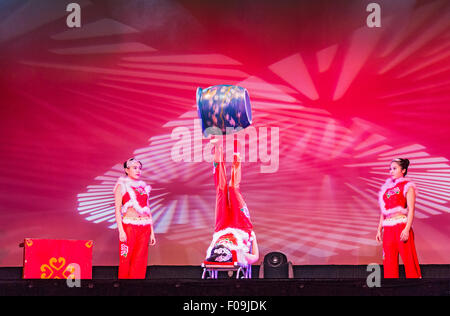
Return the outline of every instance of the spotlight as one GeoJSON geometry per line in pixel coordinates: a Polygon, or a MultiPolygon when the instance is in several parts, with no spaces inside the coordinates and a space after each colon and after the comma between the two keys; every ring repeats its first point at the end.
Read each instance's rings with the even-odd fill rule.
{"type": "Polygon", "coordinates": [[[292,263],[288,261],[286,255],[280,252],[271,252],[265,255],[263,263],[261,264],[259,276],[261,278],[293,278],[293,270],[292,263]]]}
{"type": "Polygon", "coordinates": [[[265,256],[265,262],[268,266],[273,267],[277,267],[283,264],[287,263],[287,258],[284,254],[277,252],[272,252],[265,256]]]}

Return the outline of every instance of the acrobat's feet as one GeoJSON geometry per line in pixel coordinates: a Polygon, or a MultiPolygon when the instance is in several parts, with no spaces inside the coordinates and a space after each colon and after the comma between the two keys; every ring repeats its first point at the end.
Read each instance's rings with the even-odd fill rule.
{"type": "Polygon", "coordinates": [[[213,151],[214,153],[214,162],[217,163],[222,162],[224,161],[223,152],[223,148],[220,139],[216,138],[212,138],[210,141],[210,144],[213,145],[214,149],[213,151]]]}
{"type": "Polygon", "coordinates": [[[219,139],[217,138],[212,138],[210,141],[211,144],[216,147],[219,145],[219,139]]]}

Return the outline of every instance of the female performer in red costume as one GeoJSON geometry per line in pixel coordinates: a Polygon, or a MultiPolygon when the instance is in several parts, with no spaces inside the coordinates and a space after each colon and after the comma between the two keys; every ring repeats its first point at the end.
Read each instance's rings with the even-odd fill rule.
{"type": "Polygon", "coordinates": [[[235,153],[232,166],[232,172],[230,184],[227,186],[227,181],[223,149],[218,143],[218,139],[214,139],[210,142],[215,146],[214,165],[214,177],[216,192],[215,227],[215,232],[211,243],[207,251],[206,258],[208,262],[232,262],[232,251],[236,251],[237,261],[244,264],[251,264],[255,262],[259,259],[259,251],[256,238],[250,218],[250,214],[241,194],[240,190],[241,172],[241,159],[239,153],[235,153]]]}
{"type": "Polygon", "coordinates": [[[376,241],[383,242],[384,262],[384,278],[399,278],[399,254],[401,255],[405,268],[406,278],[421,278],[421,273],[414,242],[414,233],[412,229],[412,225],[415,209],[416,186],[409,179],[405,178],[409,165],[409,159],[395,159],[391,162],[390,169],[391,177],[383,185],[379,194],[379,202],[382,213],[380,219],[376,241]],[[382,231],[384,228],[384,233],[382,238],[382,231]]]}
{"type": "Polygon", "coordinates": [[[145,279],[147,267],[148,253],[148,246],[156,244],[152,222],[152,217],[148,203],[151,187],[144,182],[139,180],[142,168],[142,163],[132,157],[124,163],[125,174],[128,176],[119,178],[114,188],[116,219],[119,233],[120,247],[119,279],[145,279]]]}

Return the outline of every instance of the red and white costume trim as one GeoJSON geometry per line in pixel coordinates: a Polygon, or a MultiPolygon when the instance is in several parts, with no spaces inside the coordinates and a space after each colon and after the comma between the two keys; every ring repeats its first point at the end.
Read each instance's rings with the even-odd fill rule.
{"type": "Polygon", "coordinates": [[[131,218],[133,219],[127,218],[126,217],[122,219],[122,223],[131,225],[140,226],[152,225],[153,223],[152,219],[150,218],[146,218],[142,219],[138,218],[131,218]]]}
{"type": "Polygon", "coordinates": [[[414,183],[410,181],[410,179],[402,177],[394,180],[391,178],[387,179],[385,183],[381,188],[379,195],[379,204],[383,215],[387,216],[392,214],[401,213],[407,215],[408,213],[406,197],[408,191],[412,186],[415,190],[416,188],[414,183]]]}
{"type": "Polygon", "coordinates": [[[383,227],[391,227],[400,224],[406,224],[407,222],[407,217],[405,216],[403,217],[396,218],[390,219],[385,219],[383,222],[383,227]]]}
{"type": "Polygon", "coordinates": [[[144,216],[150,216],[151,218],[151,213],[148,202],[150,191],[151,193],[151,186],[146,184],[144,181],[137,181],[133,180],[128,177],[120,177],[115,185],[114,192],[119,184],[120,185],[122,196],[122,203],[121,214],[124,216],[128,208],[133,208],[140,214],[144,216]]]}
{"type": "Polygon", "coordinates": [[[237,257],[237,261],[240,263],[247,263],[245,255],[250,252],[251,244],[254,239],[254,232],[249,233],[240,229],[234,228],[227,228],[214,233],[213,236],[212,241],[206,252],[206,258],[208,258],[211,254],[212,249],[219,244],[223,244],[228,249],[236,251],[237,257]]]}

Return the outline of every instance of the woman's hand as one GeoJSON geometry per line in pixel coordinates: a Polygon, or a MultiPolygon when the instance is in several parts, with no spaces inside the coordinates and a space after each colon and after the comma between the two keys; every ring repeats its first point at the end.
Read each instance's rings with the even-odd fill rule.
{"type": "Polygon", "coordinates": [[[376,241],[379,243],[383,242],[382,241],[382,234],[381,230],[378,230],[376,237],[376,241]]]}
{"type": "Polygon", "coordinates": [[[154,246],[156,244],[156,240],[153,232],[153,230],[150,237],[149,245],[152,246],[154,246]]]}
{"type": "Polygon", "coordinates": [[[402,232],[400,236],[400,240],[403,242],[404,242],[408,241],[409,237],[409,229],[406,227],[402,232]]]}
{"type": "Polygon", "coordinates": [[[126,231],[119,231],[119,238],[120,242],[125,243],[127,240],[127,236],[125,232],[126,231]]]}

